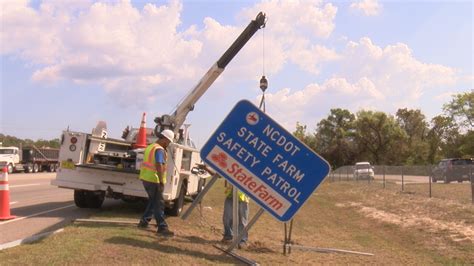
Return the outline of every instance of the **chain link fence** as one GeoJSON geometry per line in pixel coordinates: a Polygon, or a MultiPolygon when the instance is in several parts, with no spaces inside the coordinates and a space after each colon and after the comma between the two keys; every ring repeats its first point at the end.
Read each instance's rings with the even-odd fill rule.
{"type": "Polygon", "coordinates": [[[332,171],[328,177],[329,182],[356,182],[362,185],[366,185],[379,186],[385,189],[396,190],[406,193],[424,196],[458,201],[465,203],[469,202],[474,204],[474,164],[466,165],[451,165],[448,167],[443,167],[431,165],[407,166],[393,166],[377,165],[361,169],[353,165],[340,167],[332,171]]]}

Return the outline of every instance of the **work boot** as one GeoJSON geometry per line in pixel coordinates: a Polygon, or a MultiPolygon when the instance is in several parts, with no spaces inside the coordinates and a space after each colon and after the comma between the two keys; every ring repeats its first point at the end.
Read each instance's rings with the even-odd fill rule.
{"type": "Polygon", "coordinates": [[[240,242],[238,245],[238,249],[246,249],[248,245],[247,242],[240,242]]]}
{"type": "Polygon", "coordinates": [[[138,228],[142,228],[143,229],[148,228],[148,223],[141,220],[140,220],[137,226],[138,228]]]}
{"type": "Polygon", "coordinates": [[[174,236],[174,232],[171,231],[167,228],[160,228],[159,230],[158,228],[157,235],[167,237],[172,237],[174,236]]]}

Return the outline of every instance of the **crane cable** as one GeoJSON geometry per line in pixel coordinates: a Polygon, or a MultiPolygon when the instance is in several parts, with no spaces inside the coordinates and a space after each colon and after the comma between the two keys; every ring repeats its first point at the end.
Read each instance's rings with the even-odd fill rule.
{"type": "Polygon", "coordinates": [[[265,102],[265,90],[266,90],[268,86],[268,82],[265,76],[265,28],[263,28],[262,31],[262,76],[260,80],[260,88],[262,91],[262,95],[259,107],[265,114],[266,109],[265,102]]]}

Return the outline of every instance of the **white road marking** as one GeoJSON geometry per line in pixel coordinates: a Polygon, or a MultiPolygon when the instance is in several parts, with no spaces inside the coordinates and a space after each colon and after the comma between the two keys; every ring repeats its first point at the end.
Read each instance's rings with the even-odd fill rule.
{"type": "Polygon", "coordinates": [[[10,206],[11,205],[18,203],[18,201],[14,201],[16,202],[10,202],[10,206]]]}
{"type": "Polygon", "coordinates": [[[56,208],[54,209],[41,212],[27,216],[21,217],[15,219],[2,222],[0,222],[0,225],[7,224],[9,223],[18,221],[32,217],[47,213],[63,209],[69,208],[75,206],[75,204],[71,204],[63,207],[56,208]]]}
{"type": "Polygon", "coordinates": [[[38,183],[34,183],[36,184],[31,184],[17,185],[12,185],[8,186],[11,188],[22,187],[33,186],[42,185],[38,183]]]}

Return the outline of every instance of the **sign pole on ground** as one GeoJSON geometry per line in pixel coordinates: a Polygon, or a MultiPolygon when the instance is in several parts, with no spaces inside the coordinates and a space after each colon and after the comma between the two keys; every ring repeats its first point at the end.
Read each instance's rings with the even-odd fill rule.
{"type": "Polygon", "coordinates": [[[218,174],[214,174],[210,181],[209,182],[198,195],[194,200],[191,206],[182,214],[181,218],[184,220],[188,219],[187,218],[198,204],[202,201],[202,199],[207,193],[220,176],[218,174]]]}

